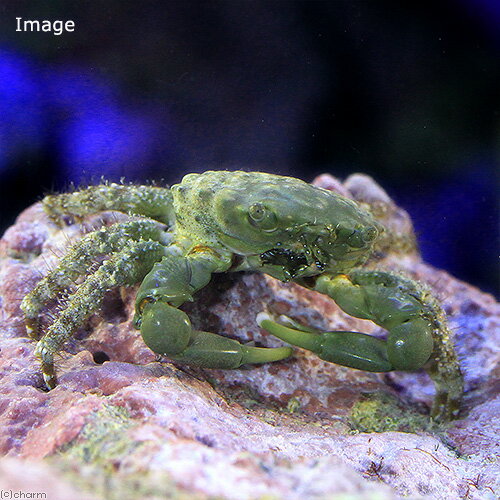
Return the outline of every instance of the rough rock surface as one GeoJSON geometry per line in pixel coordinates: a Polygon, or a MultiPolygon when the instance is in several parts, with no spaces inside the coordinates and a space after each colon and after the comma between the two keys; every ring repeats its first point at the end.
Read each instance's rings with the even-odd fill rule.
{"type": "MultiPolygon", "coordinates": [[[[94,224],[114,222],[119,215],[109,213],[60,230],[50,223],[38,203],[23,212],[0,241],[0,449],[0,489],[47,492],[47,498],[261,498],[265,496],[290,499],[319,498],[387,499],[408,498],[451,499],[494,499],[498,493],[498,446],[500,403],[498,384],[499,307],[494,298],[422,262],[412,246],[398,243],[392,251],[381,253],[375,265],[400,270],[428,284],[441,300],[453,330],[467,385],[462,417],[445,428],[430,424],[426,415],[434,388],[424,372],[381,374],[366,373],[326,363],[299,349],[292,360],[234,371],[190,369],[155,359],[131,325],[134,289],[110,291],[101,313],[94,315],[69,343],[57,364],[60,384],[50,392],[44,392],[32,341],[26,337],[19,301],[57,261],[71,241],[75,241],[94,224]]],[[[376,334],[383,333],[374,324],[345,315],[330,299],[260,274],[218,275],[187,309],[196,326],[267,346],[278,346],[281,342],[258,329],[254,316],[265,308],[287,314],[319,328],[355,330],[376,334]]],[[[369,177],[357,175],[342,183],[324,174],[316,183],[371,205],[400,242],[412,242],[411,221],[369,177]]]]}

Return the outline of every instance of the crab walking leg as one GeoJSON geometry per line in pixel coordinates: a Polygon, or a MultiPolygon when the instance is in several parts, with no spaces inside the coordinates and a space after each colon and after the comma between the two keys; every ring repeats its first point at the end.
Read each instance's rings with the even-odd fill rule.
{"type": "Polygon", "coordinates": [[[290,347],[273,348],[260,348],[243,345],[237,341],[214,333],[194,330],[186,313],[177,308],[188,300],[192,300],[192,295],[209,283],[212,273],[225,271],[231,266],[230,259],[221,257],[206,247],[196,247],[187,256],[183,256],[181,251],[172,246],[168,249],[170,253],[156,264],[144,280],[137,294],[136,307],[136,327],[140,329],[145,343],[155,352],[181,362],[206,368],[233,369],[247,363],[263,363],[280,360],[288,357],[293,353],[290,347]]]}
{"type": "Polygon", "coordinates": [[[126,185],[112,183],[93,186],[70,193],[51,195],[44,198],[43,205],[46,212],[56,224],[61,225],[62,216],[66,215],[81,217],[107,210],[116,210],[132,215],[142,215],[170,225],[174,219],[171,190],[167,188],[152,186],[126,185]]]}
{"type": "Polygon", "coordinates": [[[53,357],[89,315],[99,308],[106,292],[113,287],[129,285],[139,282],[156,261],[160,260],[165,248],[158,242],[141,240],[134,242],[130,242],[127,247],[107,260],[77,288],[76,292],[70,296],[67,305],[55,322],[50,326],[47,332],[38,343],[35,353],[41,360],[42,370],[46,385],[50,389],[56,386],[56,378],[53,357]]]}
{"type": "Polygon", "coordinates": [[[21,308],[25,314],[27,331],[29,336],[35,339],[39,339],[39,315],[45,304],[54,296],[71,286],[77,278],[85,274],[96,256],[113,254],[125,248],[130,241],[145,240],[160,240],[164,234],[159,227],[158,223],[150,220],[135,220],[118,224],[90,233],[77,242],[60,261],[57,267],[44,277],[30,293],[26,295],[21,303],[21,308]]]}
{"type": "Polygon", "coordinates": [[[349,275],[321,275],[311,288],[333,298],[344,311],[355,317],[370,320],[388,330],[388,338],[384,341],[358,332],[334,332],[312,333],[282,325],[261,315],[260,325],[274,335],[288,342],[313,351],[324,360],[359,369],[378,372],[397,370],[414,370],[424,366],[435,383],[437,392],[431,415],[437,418],[449,418],[457,415],[462,391],[462,379],[455,352],[449,341],[449,333],[444,314],[431,295],[424,287],[401,276],[383,272],[356,270],[349,275]]]}

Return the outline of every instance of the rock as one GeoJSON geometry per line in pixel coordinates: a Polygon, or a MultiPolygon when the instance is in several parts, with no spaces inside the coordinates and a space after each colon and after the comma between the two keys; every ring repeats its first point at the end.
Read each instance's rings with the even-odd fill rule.
{"type": "MultiPolygon", "coordinates": [[[[362,499],[428,498],[433,499],[494,499],[496,489],[500,399],[498,393],[499,307],[494,298],[424,263],[415,249],[410,219],[369,176],[352,176],[343,184],[326,174],[317,179],[318,185],[341,192],[377,210],[393,241],[382,246],[371,265],[401,271],[428,284],[442,303],[454,331],[467,391],[461,418],[444,427],[430,424],[426,414],[434,389],[425,372],[380,374],[368,373],[329,364],[298,348],[292,360],[231,371],[193,369],[155,358],[132,327],[134,289],[110,291],[102,309],[77,332],[57,362],[59,386],[45,393],[34,351],[35,343],[26,337],[19,301],[56,262],[69,244],[96,225],[112,223],[123,216],[108,212],[60,230],[49,222],[39,203],[23,212],[0,241],[0,448],[0,489],[46,492],[48,498],[206,498],[210,496],[238,499],[270,497],[293,499],[335,497],[362,499]]],[[[346,316],[330,299],[292,284],[284,284],[260,274],[218,275],[186,309],[195,326],[266,346],[278,346],[282,343],[258,328],[254,317],[266,307],[322,329],[358,330],[378,335],[382,331],[370,322],[346,316]]],[[[50,303],[45,320],[49,321],[55,305],[50,303]]]]}
{"type": "Polygon", "coordinates": [[[52,500],[67,500],[70,498],[74,500],[92,500],[93,496],[89,494],[82,493],[66,481],[60,478],[56,469],[47,464],[40,462],[29,461],[12,458],[4,458],[0,460],[0,489],[5,498],[49,498],[52,500]],[[18,494],[22,492],[24,496],[18,494]]]}

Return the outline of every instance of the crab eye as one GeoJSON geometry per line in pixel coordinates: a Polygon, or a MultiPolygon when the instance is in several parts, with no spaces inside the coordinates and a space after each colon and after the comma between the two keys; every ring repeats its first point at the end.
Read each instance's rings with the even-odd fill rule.
{"type": "Polygon", "coordinates": [[[356,230],[347,238],[346,243],[352,248],[362,248],[365,244],[362,237],[360,230],[356,230]]]}
{"type": "Polygon", "coordinates": [[[275,214],[264,206],[262,203],[256,203],[250,206],[248,213],[251,224],[262,229],[266,231],[274,231],[277,227],[277,218],[275,214]]]}
{"type": "Polygon", "coordinates": [[[249,215],[252,220],[256,222],[260,222],[264,219],[266,214],[266,210],[264,206],[260,203],[256,203],[252,205],[251,205],[249,209],[249,215]]]}
{"type": "Polygon", "coordinates": [[[364,231],[362,236],[364,241],[366,242],[370,242],[374,240],[378,235],[378,232],[376,228],[370,227],[372,228],[369,228],[364,231]]]}

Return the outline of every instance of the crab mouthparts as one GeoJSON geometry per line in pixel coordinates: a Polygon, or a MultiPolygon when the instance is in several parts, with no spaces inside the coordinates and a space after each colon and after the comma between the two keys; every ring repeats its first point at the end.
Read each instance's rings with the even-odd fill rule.
{"type": "Polygon", "coordinates": [[[267,264],[281,266],[285,268],[294,276],[298,270],[308,266],[308,262],[306,257],[304,254],[296,252],[290,249],[279,248],[275,248],[262,253],[260,256],[262,264],[267,264]]]}

